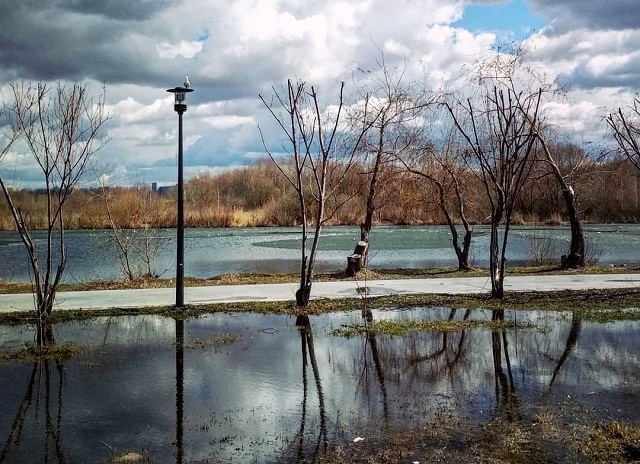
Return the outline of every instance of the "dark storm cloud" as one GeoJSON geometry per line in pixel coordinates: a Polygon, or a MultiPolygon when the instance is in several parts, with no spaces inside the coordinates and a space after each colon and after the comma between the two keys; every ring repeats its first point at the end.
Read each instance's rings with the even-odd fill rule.
{"type": "Polygon", "coordinates": [[[13,188],[28,188],[42,182],[42,171],[38,166],[34,164],[32,159],[28,158],[22,159],[17,160],[7,161],[0,163],[0,174],[13,188]]]}
{"type": "Polygon", "coordinates": [[[246,73],[233,72],[233,67],[244,63],[231,63],[215,77],[203,74],[201,62],[179,56],[165,59],[158,55],[157,47],[161,42],[174,43],[184,39],[179,32],[168,30],[157,37],[158,29],[166,19],[161,17],[160,23],[144,19],[173,4],[176,0],[166,1],[110,0],[106,3],[90,0],[62,0],[55,2],[17,2],[8,7],[5,0],[0,0],[0,82],[23,80],[60,80],[81,81],[90,79],[106,83],[108,87],[119,84],[131,84],[140,86],[166,88],[180,83],[188,74],[198,91],[192,103],[228,98],[236,98],[257,94],[255,76],[275,75],[280,67],[269,61],[271,69],[257,69],[246,73]]]}
{"type": "Polygon", "coordinates": [[[572,29],[581,28],[607,30],[636,29],[640,26],[640,2],[636,0],[617,0],[613,2],[601,0],[529,0],[533,10],[542,14],[553,22],[546,32],[553,34],[562,34],[572,29]]]}
{"type": "MultiPolygon", "coordinates": [[[[9,8],[3,8],[0,18],[0,76],[3,80],[28,79],[64,79],[75,80],[94,79],[111,83],[127,82],[151,84],[162,80],[152,67],[144,64],[151,61],[149,50],[154,44],[141,37],[138,43],[132,43],[127,36],[136,30],[137,22],[110,20],[94,14],[81,14],[43,1],[42,6],[35,8],[28,4],[18,3],[9,8]]],[[[128,12],[143,15],[139,6],[128,12]]],[[[76,3],[69,0],[63,3],[76,3]]]]}
{"type": "Polygon", "coordinates": [[[640,73],[640,64],[632,61],[623,66],[618,66],[614,69],[610,69],[605,72],[594,74],[584,63],[579,65],[569,75],[561,75],[558,80],[560,84],[566,84],[576,89],[593,89],[605,87],[616,88],[627,88],[632,89],[637,88],[638,80],[640,73]]]}
{"type": "Polygon", "coordinates": [[[52,3],[61,9],[82,14],[89,14],[98,15],[108,18],[120,20],[139,20],[148,19],[176,3],[174,0],[60,0],[52,3]]]}

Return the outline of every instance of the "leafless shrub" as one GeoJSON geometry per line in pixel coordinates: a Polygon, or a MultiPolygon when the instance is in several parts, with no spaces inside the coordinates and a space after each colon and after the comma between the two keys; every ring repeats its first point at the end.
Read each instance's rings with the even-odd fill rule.
{"type": "Polygon", "coordinates": [[[543,237],[535,235],[526,237],[529,253],[529,258],[532,264],[537,266],[552,265],[557,263],[559,254],[558,248],[550,237],[543,237]]]}
{"type": "Polygon", "coordinates": [[[585,263],[588,265],[593,265],[597,264],[600,260],[604,251],[603,246],[596,241],[592,236],[585,236],[585,263]]]}

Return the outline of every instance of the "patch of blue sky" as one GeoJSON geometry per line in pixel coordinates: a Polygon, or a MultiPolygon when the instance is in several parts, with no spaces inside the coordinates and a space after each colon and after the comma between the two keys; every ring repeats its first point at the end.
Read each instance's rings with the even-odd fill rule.
{"type": "Polygon", "coordinates": [[[512,0],[493,4],[470,4],[465,7],[463,17],[452,25],[466,29],[474,33],[487,32],[495,33],[499,41],[521,41],[546,26],[548,22],[541,16],[534,14],[524,0],[512,0]]]}
{"type": "Polygon", "coordinates": [[[198,35],[197,34],[196,41],[201,42],[205,42],[211,35],[211,31],[208,29],[204,29],[206,30],[202,30],[198,35]]]}

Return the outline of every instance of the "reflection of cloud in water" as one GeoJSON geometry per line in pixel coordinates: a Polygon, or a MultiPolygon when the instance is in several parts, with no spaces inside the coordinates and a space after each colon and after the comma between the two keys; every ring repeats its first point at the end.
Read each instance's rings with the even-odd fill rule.
{"type": "MultiPolygon", "coordinates": [[[[304,404],[301,338],[293,317],[233,313],[208,315],[185,323],[184,378],[176,379],[175,321],[158,316],[110,318],[61,325],[54,328],[58,343],[75,342],[84,348],[81,354],[65,362],[64,404],[62,441],[74,460],[94,461],[108,458],[108,450],[94,446],[97,438],[120,450],[148,449],[150,458],[165,462],[174,460],[176,424],[176,380],[184,385],[184,461],[215,457],[222,460],[287,460],[280,452],[291,453],[305,412],[303,448],[308,451],[315,446],[321,423],[318,393],[311,367],[307,366],[307,396],[304,404]],[[222,334],[240,335],[238,342],[198,348],[194,341],[211,339],[222,334]]],[[[402,337],[380,335],[345,339],[327,334],[331,328],[360,322],[359,302],[352,312],[311,317],[314,348],[322,391],[329,440],[338,445],[380,429],[386,423],[418,423],[429,419],[446,406],[454,416],[488,419],[498,412],[502,396],[496,396],[496,364],[504,374],[510,394],[523,404],[566,401],[567,396],[595,407],[597,414],[613,414],[622,419],[635,416],[638,391],[628,386],[638,384],[639,322],[601,325],[572,320],[572,315],[547,312],[505,312],[506,320],[533,321],[537,327],[494,333],[480,329],[449,332],[410,333],[402,337]]],[[[0,388],[7,394],[0,398],[0,436],[6,436],[31,367],[24,363],[0,364],[0,388]]],[[[393,320],[491,318],[492,312],[429,308],[413,310],[374,310],[374,318],[393,320]]],[[[18,451],[27,459],[34,444],[25,440],[18,451]]],[[[4,335],[17,340],[25,328],[13,327],[4,335]]]]}

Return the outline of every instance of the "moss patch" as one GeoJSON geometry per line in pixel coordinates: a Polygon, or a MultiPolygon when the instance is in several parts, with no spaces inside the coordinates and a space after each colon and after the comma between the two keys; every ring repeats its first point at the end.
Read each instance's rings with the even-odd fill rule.
{"type": "MultiPolygon", "coordinates": [[[[400,336],[404,335],[408,332],[418,332],[435,331],[439,332],[452,331],[458,331],[473,328],[482,328],[491,330],[508,329],[512,329],[516,328],[516,323],[508,321],[470,320],[438,320],[426,321],[422,320],[410,321],[396,321],[380,320],[365,324],[361,324],[345,325],[330,332],[332,335],[346,337],[348,338],[366,333],[382,334],[400,336]]],[[[532,326],[528,324],[517,324],[517,327],[526,328],[532,326]]]]}
{"type": "Polygon", "coordinates": [[[193,349],[205,349],[206,347],[214,345],[214,346],[234,343],[240,340],[240,336],[233,334],[223,334],[217,336],[205,339],[197,339],[192,343],[186,346],[186,348],[193,349]]]}
{"type": "Polygon", "coordinates": [[[20,360],[30,362],[39,362],[52,359],[63,360],[71,358],[81,351],[78,346],[67,344],[53,344],[40,349],[33,346],[27,346],[17,352],[5,353],[0,356],[0,360],[3,361],[20,360]]]}

